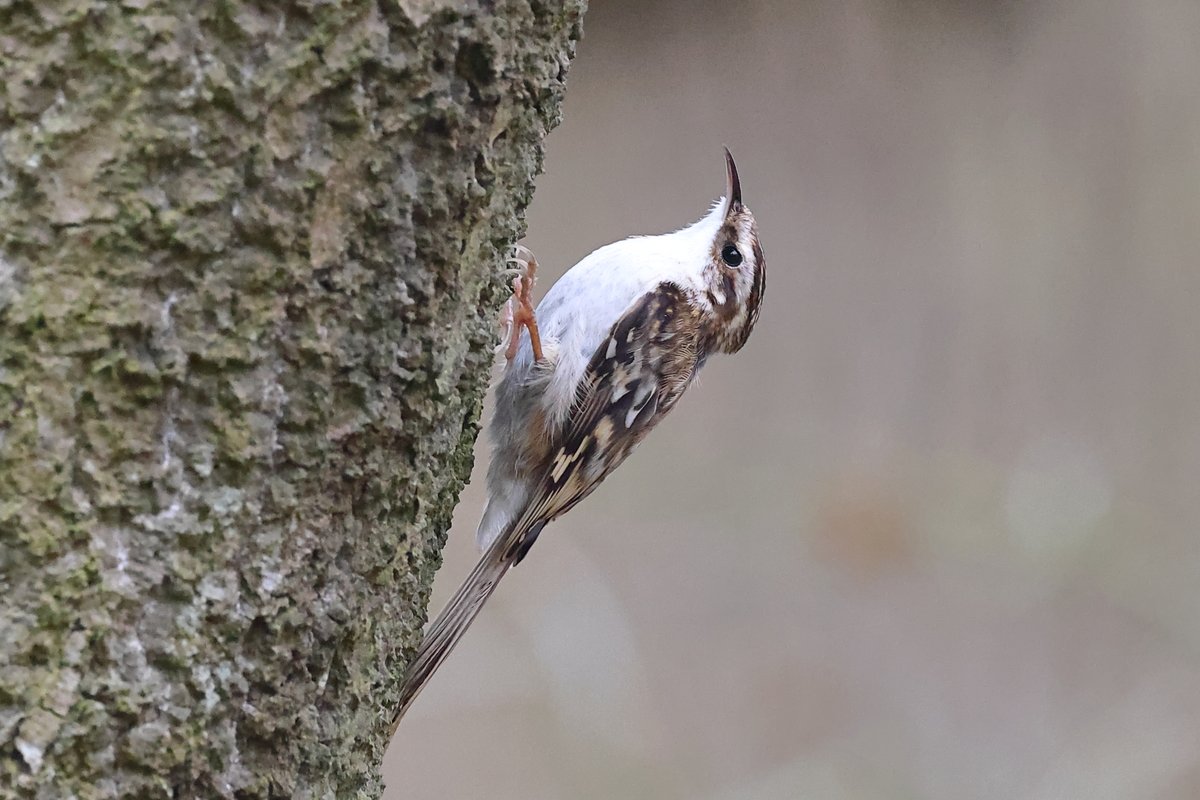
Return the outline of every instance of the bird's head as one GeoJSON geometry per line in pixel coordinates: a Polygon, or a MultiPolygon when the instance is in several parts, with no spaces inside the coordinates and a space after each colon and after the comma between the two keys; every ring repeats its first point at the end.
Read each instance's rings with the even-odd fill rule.
{"type": "Polygon", "coordinates": [[[765,289],[765,258],[759,240],[755,217],[743,202],[740,182],[735,162],[726,148],[727,183],[725,195],[707,219],[716,229],[709,246],[702,284],[705,288],[704,298],[711,306],[714,317],[713,335],[715,348],[728,353],[737,352],[746,342],[758,318],[760,305],[765,289]]]}

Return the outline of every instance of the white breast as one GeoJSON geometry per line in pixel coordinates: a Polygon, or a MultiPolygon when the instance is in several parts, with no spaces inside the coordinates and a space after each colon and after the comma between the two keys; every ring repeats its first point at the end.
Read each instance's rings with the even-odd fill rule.
{"type": "MultiPolygon", "coordinates": [[[[718,201],[711,212],[695,224],[674,233],[655,236],[634,237],[599,248],[566,272],[549,291],[535,310],[541,335],[556,345],[557,362],[543,399],[543,407],[554,422],[562,424],[574,401],[576,389],[592,356],[603,341],[612,326],[635,301],[666,280],[683,287],[699,289],[703,269],[708,260],[711,243],[722,218],[723,201],[718,201]]],[[[513,363],[514,368],[526,368],[531,356],[527,340],[522,345],[519,364],[513,363]]]]}

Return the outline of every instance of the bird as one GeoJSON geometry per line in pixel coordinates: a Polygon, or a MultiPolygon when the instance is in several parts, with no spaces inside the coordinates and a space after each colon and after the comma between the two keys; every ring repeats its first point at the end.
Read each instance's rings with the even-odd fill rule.
{"type": "Polygon", "coordinates": [[[390,727],[393,733],[414,700],[466,631],[503,576],[525,558],[545,527],[587,497],[673,408],[712,354],[740,351],[756,325],[765,289],[766,267],[755,218],[744,203],[736,163],[726,147],[726,191],[700,220],[669,234],[632,237],[598,248],[562,275],[534,310],[531,298],[538,264],[530,250],[517,246],[512,257],[513,293],[500,315],[504,332],[499,348],[507,362],[496,390],[494,412],[489,427],[492,454],[487,476],[487,500],[477,532],[480,560],[426,633],[401,682],[400,699],[390,727]]]}

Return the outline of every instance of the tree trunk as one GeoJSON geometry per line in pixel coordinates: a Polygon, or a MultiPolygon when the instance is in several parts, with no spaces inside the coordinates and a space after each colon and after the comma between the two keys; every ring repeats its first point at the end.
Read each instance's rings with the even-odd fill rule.
{"type": "Polygon", "coordinates": [[[0,649],[0,797],[374,797],[381,791],[378,766],[405,656],[417,643],[452,508],[466,476],[492,357],[504,249],[518,237],[547,130],[557,122],[565,72],[580,30],[583,0],[396,0],[325,2],[0,0],[0,649]]]}

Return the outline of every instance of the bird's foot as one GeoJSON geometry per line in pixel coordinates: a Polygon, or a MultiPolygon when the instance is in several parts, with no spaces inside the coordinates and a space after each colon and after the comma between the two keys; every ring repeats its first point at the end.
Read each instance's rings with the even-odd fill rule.
{"type": "Polygon", "coordinates": [[[515,268],[506,270],[505,274],[513,274],[513,295],[505,304],[501,314],[502,340],[497,352],[503,351],[507,360],[511,362],[519,350],[521,328],[528,330],[532,349],[535,361],[541,361],[543,357],[540,335],[537,325],[531,298],[532,289],[536,281],[537,262],[531,251],[518,244],[514,249],[514,255],[508,259],[507,263],[516,264],[515,268]]]}

